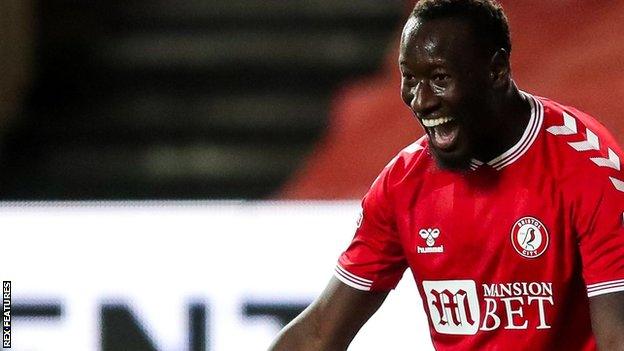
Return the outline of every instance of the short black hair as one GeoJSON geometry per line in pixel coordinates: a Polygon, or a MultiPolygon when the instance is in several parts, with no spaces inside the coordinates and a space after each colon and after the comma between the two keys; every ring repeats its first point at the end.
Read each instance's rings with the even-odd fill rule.
{"type": "Polygon", "coordinates": [[[486,39],[487,48],[493,51],[497,50],[501,48],[506,50],[509,55],[511,52],[511,41],[508,21],[501,5],[494,0],[419,0],[415,6],[411,16],[424,20],[427,20],[452,17],[465,18],[473,25],[480,38],[486,39]]]}

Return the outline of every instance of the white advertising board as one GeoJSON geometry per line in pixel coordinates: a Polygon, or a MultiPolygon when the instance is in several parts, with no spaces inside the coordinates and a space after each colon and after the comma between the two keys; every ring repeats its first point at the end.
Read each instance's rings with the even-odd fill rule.
{"type": "MultiPolygon", "coordinates": [[[[126,324],[116,322],[125,312],[137,321],[137,328],[156,350],[212,351],[265,350],[280,328],[280,321],[270,311],[308,304],[324,288],[331,276],[337,257],[351,240],[360,206],[355,202],[313,202],[299,203],[259,202],[101,202],[97,203],[6,203],[0,206],[0,281],[11,281],[12,314],[11,327],[12,350],[46,351],[57,350],[108,350],[120,347],[112,337],[126,324]],[[188,317],[193,307],[201,313],[188,317]]],[[[426,320],[418,293],[410,273],[406,272],[402,282],[355,339],[350,350],[432,350],[426,320]]],[[[129,350],[144,348],[128,344],[122,348],[129,350]]],[[[125,337],[133,337],[130,329],[125,337]]]]}

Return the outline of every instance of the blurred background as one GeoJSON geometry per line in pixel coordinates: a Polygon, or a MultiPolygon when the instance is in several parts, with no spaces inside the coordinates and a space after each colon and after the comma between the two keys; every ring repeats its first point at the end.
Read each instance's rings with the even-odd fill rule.
{"type": "Polygon", "coordinates": [[[4,128],[1,196],[7,199],[162,199],[263,198],[278,196],[281,187],[306,160],[328,129],[331,106],[337,90],[349,81],[378,72],[405,11],[402,1],[240,1],[70,1],[9,1],[2,4],[9,31],[2,31],[2,42],[9,58],[6,121],[4,128]]]}
{"type": "MultiPolygon", "coordinates": [[[[414,1],[342,0],[287,1],[283,0],[180,1],[164,0],[141,1],[7,0],[0,3],[2,63],[0,119],[1,140],[0,197],[4,199],[256,199],[277,198],[300,199],[358,199],[393,154],[422,133],[399,98],[396,53],[400,28],[414,1]]],[[[624,42],[619,34],[624,28],[624,3],[615,0],[585,1],[576,0],[540,1],[502,1],[511,22],[513,41],[513,72],[522,89],[573,105],[600,118],[620,140],[624,126],[617,103],[624,99],[624,42]]]]}
{"type": "MultiPolygon", "coordinates": [[[[1,205],[0,279],[13,279],[17,317],[16,349],[40,350],[237,350],[266,347],[280,327],[307,305],[328,280],[337,256],[349,242],[359,209],[357,203],[381,169],[397,152],[423,134],[400,99],[397,53],[400,30],[415,1],[387,0],[202,0],[88,0],[1,0],[0,9],[0,195],[1,205]],[[254,324],[257,316],[268,316],[269,324],[254,324]],[[170,330],[172,319],[185,328],[170,330]],[[162,295],[163,278],[170,280],[162,295]],[[244,250],[236,246],[251,241],[244,250]]],[[[624,101],[624,2],[615,0],[503,1],[513,31],[512,71],[522,90],[578,107],[600,119],[620,142],[624,141],[620,102],[624,101]]],[[[390,300],[353,350],[388,349],[389,332],[400,350],[412,337],[429,346],[425,318],[413,282],[390,300]],[[397,328],[397,315],[407,310],[411,316],[397,328]]]]}

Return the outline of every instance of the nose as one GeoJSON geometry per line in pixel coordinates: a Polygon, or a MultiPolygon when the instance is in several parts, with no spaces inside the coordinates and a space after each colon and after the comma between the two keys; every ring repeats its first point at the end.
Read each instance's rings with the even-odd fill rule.
{"type": "Polygon", "coordinates": [[[422,118],[431,112],[436,109],[439,103],[439,99],[430,86],[429,82],[425,81],[422,81],[412,87],[412,99],[410,105],[412,109],[418,116],[422,118]]]}

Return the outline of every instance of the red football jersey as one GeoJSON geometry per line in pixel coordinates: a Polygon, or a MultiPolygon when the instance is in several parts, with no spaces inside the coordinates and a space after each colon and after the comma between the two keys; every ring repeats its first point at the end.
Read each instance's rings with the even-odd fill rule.
{"type": "Polygon", "coordinates": [[[590,322],[588,297],[624,290],[624,176],[620,163],[622,153],[611,135],[593,118],[573,108],[527,94],[532,105],[531,119],[521,139],[507,151],[489,162],[473,160],[471,170],[461,173],[439,169],[429,152],[426,136],[399,153],[380,174],[363,200],[363,216],[352,243],[339,259],[335,274],[344,283],[361,290],[386,291],[395,287],[408,266],[412,270],[428,318],[432,340],[436,350],[596,350],[590,322]]]}

